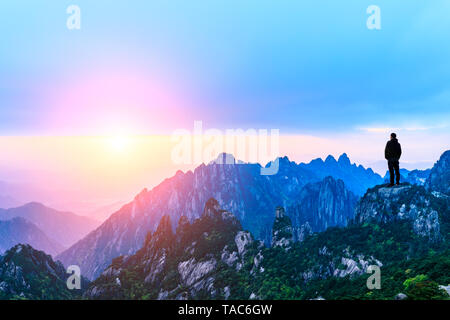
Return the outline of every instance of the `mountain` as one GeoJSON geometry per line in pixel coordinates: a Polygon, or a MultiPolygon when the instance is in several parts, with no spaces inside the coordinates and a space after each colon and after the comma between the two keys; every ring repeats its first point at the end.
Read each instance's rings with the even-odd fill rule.
{"type": "MultiPolygon", "coordinates": [[[[145,189],[135,197],[134,201],[124,206],[110,217],[97,229],[58,256],[65,265],[76,264],[81,266],[85,275],[91,279],[96,278],[111,262],[115,257],[125,254],[132,254],[141,248],[147,233],[155,230],[162,216],[168,213],[175,228],[178,220],[184,214],[190,222],[200,217],[205,202],[210,198],[215,198],[224,209],[236,215],[244,228],[254,234],[257,239],[263,239],[270,244],[270,230],[273,219],[273,212],[277,206],[288,207],[295,199],[299,198],[302,187],[308,183],[321,181],[327,176],[309,165],[299,165],[285,157],[279,159],[279,172],[273,176],[261,175],[261,165],[237,162],[232,155],[222,154],[208,165],[202,164],[193,171],[184,173],[180,171],[151,190],[145,189]]],[[[320,167],[329,172],[333,167],[345,183],[361,180],[362,185],[381,180],[381,177],[369,169],[365,170],[362,166],[351,165],[347,157],[342,155],[337,162],[329,159],[320,167]]]]}
{"type": "Polygon", "coordinates": [[[230,265],[240,265],[236,268],[243,268],[244,260],[248,245],[248,241],[252,241],[249,234],[242,231],[240,224],[234,215],[221,209],[216,200],[210,198],[205,205],[203,213],[200,218],[190,224],[185,216],[181,216],[176,233],[173,233],[169,216],[164,216],[161,220],[157,229],[153,234],[149,233],[142,248],[135,255],[116,258],[98,279],[94,281],[86,292],[85,297],[92,299],[172,299],[221,298],[229,296],[231,288],[223,285],[235,280],[234,286],[238,285],[237,276],[230,265]],[[222,273],[220,278],[215,278],[217,274],[222,273]]]}
{"type": "Polygon", "coordinates": [[[287,209],[287,215],[292,219],[294,228],[296,229],[296,239],[302,239],[305,228],[313,232],[321,232],[332,226],[346,226],[349,221],[354,218],[354,210],[358,197],[348,190],[342,180],[335,180],[333,177],[329,176],[318,182],[309,183],[302,188],[299,195],[287,209]]]}
{"type": "Polygon", "coordinates": [[[239,222],[232,213],[222,210],[216,200],[211,199],[207,201],[202,215],[191,224],[186,217],[182,216],[174,233],[169,216],[164,216],[155,232],[148,235],[142,248],[136,254],[118,257],[91,285],[85,293],[85,298],[92,299],[321,299],[393,299],[401,292],[407,299],[449,299],[449,295],[441,288],[449,283],[450,277],[446,271],[450,267],[448,235],[450,216],[449,201],[447,197],[435,198],[422,187],[406,186],[395,188],[397,196],[384,195],[384,187],[378,186],[367,192],[357,205],[358,219],[347,226],[330,228],[323,232],[310,235],[301,242],[293,242],[293,224],[281,206],[276,209],[272,232],[272,245],[266,248],[262,241],[256,241],[249,232],[243,231],[239,222]],[[381,192],[387,203],[385,208],[392,216],[401,215],[403,211],[393,205],[400,199],[409,203],[407,197],[423,193],[410,205],[424,207],[429,200],[432,209],[437,211],[441,234],[436,240],[415,227],[423,220],[421,215],[408,214],[397,219],[385,219],[386,211],[373,211],[380,199],[372,196],[377,192],[381,192]],[[381,289],[373,290],[367,288],[366,283],[368,276],[366,272],[369,266],[382,268],[381,289]]]}
{"type": "MultiPolygon", "coordinates": [[[[438,214],[443,214],[447,215],[449,210],[448,206],[450,197],[444,196],[439,196],[433,193],[428,192],[424,187],[420,187],[407,184],[402,184],[398,186],[392,187],[377,186],[368,190],[366,194],[360,200],[356,209],[356,216],[355,220],[360,223],[366,223],[370,222],[385,223],[408,220],[413,222],[413,229],[415,233],[423,237],[427,237],[432,241],[438,241],[442,240],[441,228],[440,221],[447,219],[446,215],[440,218],[438,214]]],[[[447,230],[443,230],[446,238],[448,237],[447,230]]]]}
{"type": "Polygon", "coordinates": [[[278,247],[282,248],[287,251],[291,248],[294,241],[294,229],[290,218],[286,215],[284,207],[277,207],[276,209],[275,220],[273,225],[272,232],[271,247],[278,247]]]}
{"type": "Polygon", "coordinates": [[[314,173],[320,180],[330,175],[334,178],[343,180],[348,189],[357,195],[363,195],[368,188],[383,183],[383,179],[370,168],[366,169],[361,165],[352,164],[346,153],[344,153],[336,160],[333,156],[329,155],[324,161],[320,158],[313,160],[307,164],[301,163],[298,167],[306,169],[314,173]]]}
{"type": "Polygon", "coordinates": [[[446,150],[441,156],[437,163],[433,167],[427,180],[426,181],[425,186],[428,190],[440,192],[450,196],[450,150],[446,150]]]}
{"type": "Polygon", "coordinates": [[[32,223],[45,233],[49,237],[66,248],[72,245],[78,240],[82,238],[99,225],[98,221],[85,217],[76,215],[69,212],[61,212],[47,207],[39,203],[33,202],[20,207],[7,209],[0,209],[0,220],[8,220],[17,217],[21,217],[32,223]]]}
{"type": "Polygon", "coordinates": [[[3,221],[0,220],[0,254],[20,243],[25,244],[29,244],[35,248],[49,253],[54,256],[64,250],[62,246],[53,240],[49,239],[46,234],[33,224],[19,217],[11,220],[3,221]]]}
{"type": "MultiPolygon", "coordinates": [[[[72,299],[79,297],[81,294],[80,290],[68,290],[66,283],[67,277],[69,276],[61,263],[53,261],[51,257],[43,252],[34,249],[28,245],[18,244],[6,252],[4,255],[0,256],[0,300],[12,299],[49,300],[72,299]]],[[[85,281],[81,284],[87,285],[85,281]]]]}
{"type": "MultiPolygon", "coordinates": [[[[406,182],[411,184],[420,185],[424,185],[431,172],[431,169],[421,170],[414,170],[410,171],[402,168],[400,171],[401,178],[400,181],[402,182],[406,182]]],[[[389,171],[386,171],[386,173],[384,177],[384,181],[385,183],[389,183],[390,182],[390,178],[389,171]]]]}

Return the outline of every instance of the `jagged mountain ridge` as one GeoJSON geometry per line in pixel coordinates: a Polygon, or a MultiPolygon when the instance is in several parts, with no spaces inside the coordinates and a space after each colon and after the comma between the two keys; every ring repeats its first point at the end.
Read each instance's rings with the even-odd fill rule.
{"type": "Polygon", "coordinates": [[[4,221],[0,220],[0,254],[13,247],[18,244],[28,244],[39,250],[44,251],[53,256],[54,256],[64,250],[64,247],[55,241],[51,239],[41,230],[36,226],[23,218],[17,217],[10,220],[4,221]]]}
{"type": "MultiPolygon", "coordinates": [[[[399,180],[403,183],[406,182],[411,184],[420,185],[425,185],[426,181],[430,175],[431,169],[420,170],[416,169],[411,171],[403,168],[401,168],[400,171],[401,179],[399,180]]],[[[390,176],[389,171],[386,171],[384,178],[385,183],[389,183],[390,181],[390,176]]]]}
{"type": "Polygon", "coordinates": [[[340,179],[344,181],[347,188],[357,195],[363,195],[368,187],[374,186],[383,183],[383,179],[370,168],[365,168],[361,165],[352,164],[346,153],[344,153],[336,160],[333,156],[329,155],[324,161],[320,158],[312,160],[310,163],[306,164],[303,163],[299,164],[299,168],[304,168],[313,172],[321,179],[330,176],[336,179],[340,179]]]}
{"type": "MultiPolygon", "coordinates": [[[[363,219],[341,228],[333,228],[309,236],[302,242],[293,242],[293,230],[291,221],[282,207],[277,207],[272,230],[273,234],[271,247],[265,247],[262,242],[254,240],[251,233],[242,230],[239,222],[233,214],[221,209],[217,200],[211,199],[205,205],[204,214],[191,225],[185,217],[180,218],[177,230],[173,233],[169,216],[164,216],[155,232],[147,236],[144,246],[135,255],[118,257],[87,290],[85,297],[91,299],[307,299],[324,296],[328,299],[335,297],[333,292],[339,292],[340,298],[391,299],[401,290],[406,279],[425,272],[433,280],[445,284],[450,278],[444,274],[436,271],[447,267],[448,262],[444,259],[448,245],[444,236],[435,241],[427,233],[417,232],[416,226],[421,217],[411,214],[403,219],[363,219]],[[366,270],[371,265],[383,267],[383,281],[382,290],[371,291],[365,286],[366,270]],[[406,261],[410,261],[407,272],[399,272],[406,261]],[[433,258],[428,257],[430,251],[439,252],[433,258]]],[[[384,217],[385,212],[371,210],[379,204],[379,199],[372,197],[374,190],[388,189],[380,185],[367,192],[359,205],[360,218],[372,215],[384,217]]],[[[407,195],[420,189],[424,197],[413,196],[414,205],[425,204],[432,195],[423,188],[409,185],[397,188],[394,192],[407,195]]],[[[442,226],[441,230],[450,230],[448,198],[439,199],[447,203],[432,207],[438,211],[438,223],[442,226]]],[[[433,298],[444,298],[449,296],[438,287],[436,282],[425,282],[437,294],[433,298]]],[[[392,215],[397,214],[392,203],[388,207],[392,215]]],[[[389,197],[387,201],[396,202],[397,198],[389,197]]]]}
{"type": "MultiPolygon", "coordinates": [[[[218,157],[219,161],[197,167],[194,171],[183,172],[179,171],[171,178],[165,180],[150,191],[145,189],[130,203],[124,206],[97,229],[57,257],[66,265],[76,264],[81,266],[86,276],[92,279],[99,275],[115,257],[136,252],[142,245],[148,231],[154,231],[163,214],[169,214],[174,225],[181,215],[185,215],[191,222],[197,218],[202,211],[204,203],[211,197],[217,199],[222,207],[236,215],[245,229],[249,230],[259,239],[270,239],[270,226],[273,220],[273,211],[276,206],[286,206],[299,196],[302,187],[307,183],[323,180],[318,177],[316,165],[299,165],[285,157],[279,159],[279,170],[276,175],[264,176],[260,174],[261,166],[257,164],[240,163],[232,158],[232,164],[222,164],[224,156],[231,157],[223,154],[218,157]]],[[[331,161],[330,156],[321,167],[326,169],[329,163],[335,170],[336,165],[345,182],[351,180],[358,180],[353,174],[373,175],[373,180],[364,178],[361,183],[371,183],[372,180],[381,181],[381,177],[369,169],[365,170],[362,166],[351,165],[346,155],[340,157],[340,161],[331,161]],[[350,171],[346,174],[342,174],[347,166],[350,171]]]]}

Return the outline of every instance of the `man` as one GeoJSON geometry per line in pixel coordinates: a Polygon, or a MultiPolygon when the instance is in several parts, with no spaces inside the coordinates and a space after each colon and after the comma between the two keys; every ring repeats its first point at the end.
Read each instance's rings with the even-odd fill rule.
{"type": "Polygon", "coordinates": [[[400,180],[399,163],[400,158],[402,153],[401,146],[398,141],[395,133],[391,133],[390,138],[386,145],[385,152],[385,158],[388,162],[388,166],[390,175],[390,182],[389,187],[394,186],[394,172],[395,170],[396,185],[399,185],[400,180]]]}

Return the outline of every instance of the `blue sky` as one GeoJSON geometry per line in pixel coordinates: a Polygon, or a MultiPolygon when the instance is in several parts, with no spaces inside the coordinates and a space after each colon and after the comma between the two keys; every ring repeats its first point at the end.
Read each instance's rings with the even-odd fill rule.
{"type": "MultiPolygon", "coordinates": [[[[85,83],[95,74],[120,70],[119,74],[139,70],[140,76],[163,82],[184,103],[179,108],[183,116],[175,121],[167,119],[163,126],[134,124],[131,116],[130,125],[149,133],[173,130],[180,126],[191,128],[194,120],[202,120],[211,128],[280,128],[282,133],[323,135],[377,128],[404,128],[447,132],[450,119],[450,2],[446,1],[312,1],[97,1],[17,1],[0,3],[0,135],[81,134],[102,133],[94,119],[86,126],[82,116],[63,126],[55,126],[55,108],[63,108],[64,98],[53,106],[52,95],[62,91],[70,91],[74,83],[85,83]],[[71,3],[81,7],[81,30],[69,31],[66,27],[66,9],[71,3]],[[381,9],[381,30],[368,30],[366,7],[376,3],[381,9]]],[[[154,103],[149,113],[135,114],[137,119],[168,111],[154,103]]],[[[101,112],[108,113],[107,105],[101,112]]]]}
{"type": "Polygon", "coordinates": [[[170,136],[177,128],[192,130],[194,120],[202,120],[204,129],[280,129],[280,156],[288,155],[291,160],[307,162],[314,158],[347,153],[352,161],[383,173],[387,168],[383,152],[389,132],[397,132],[404,152],[401,161],[402,169],[429,168],[450,145],[450,1],[370,0],[322,1],[278,0],[187,0],[148,1],[56,0],[0,1],[0,180],[16,182],[39,190],[29,199],[47,202],[54,207],[81,212],[86,201],[98,204],[130,199],[145,186],[152,187],[181,168],[170,161],[171,147],[166,138],[154,141],[155,133],[170,136]],[[122,153],[113,152],[108,143],[97,143],[97,135],[116,136],[133,134],[148,135],[144,142],[129,145],[122,153]],[[81,8],[81,30],[68,30],[66,8],[73,3],[81,8]],[[368,5],[378,5],[381,10],[381,30],[367,30],[368,5]],[[69,190],[62,195],[55,198],[54,190],[69,190]],[[43,180],[50,190],[43,190],[43,180]]]}

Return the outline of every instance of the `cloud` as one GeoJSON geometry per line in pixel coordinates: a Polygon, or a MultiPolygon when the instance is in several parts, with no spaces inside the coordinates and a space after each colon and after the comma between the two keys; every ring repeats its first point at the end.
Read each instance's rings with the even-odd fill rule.
{"type": "Polygon", "coordinates": [[[396,127],[362,127],[358,128],[358,130],[367,132],[372,133],[388,133],[398,131],[396,132],[409,131],[426,131],[438,129],[443,129],[448,127],[448,125],[442,124],[441,125],[427,126],[419,126],[421,125],[416,126],[396,127]]]}

